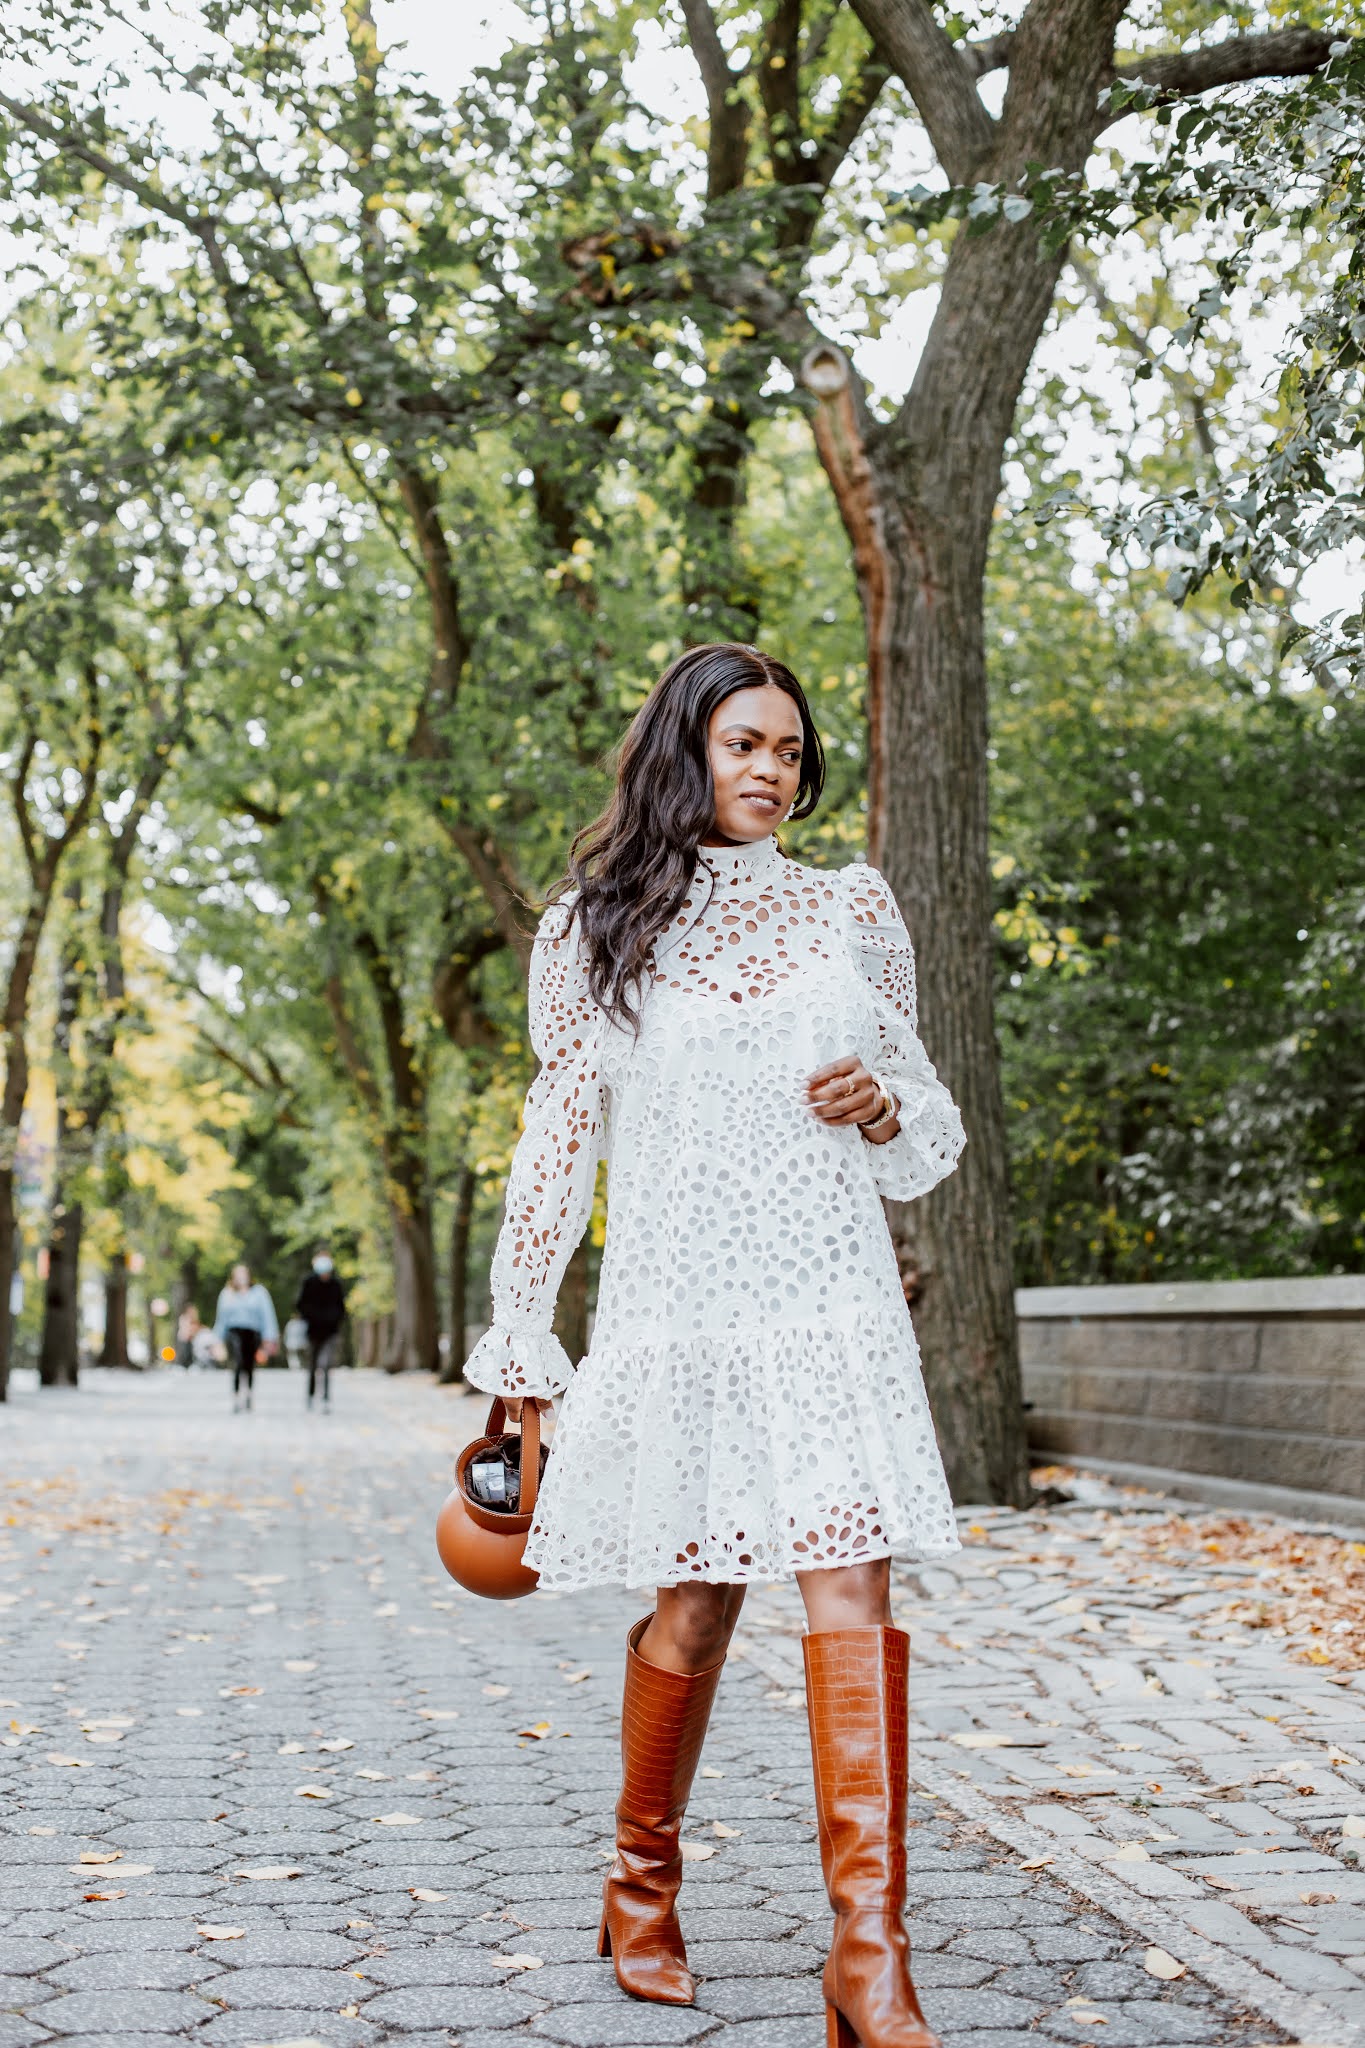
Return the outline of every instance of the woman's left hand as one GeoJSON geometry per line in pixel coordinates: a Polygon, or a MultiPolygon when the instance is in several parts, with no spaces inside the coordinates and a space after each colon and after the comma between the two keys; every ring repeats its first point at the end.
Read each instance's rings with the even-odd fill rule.
{"type": "Polygon", "coordinates": [[[826,1123],[842,1126],[869,1122],[876,1117],[882,1105],[880,1085],[856,1056],[848,1056],[823,1067],[808,1078],[807,1098],[816,1116],[826,1123]]]}

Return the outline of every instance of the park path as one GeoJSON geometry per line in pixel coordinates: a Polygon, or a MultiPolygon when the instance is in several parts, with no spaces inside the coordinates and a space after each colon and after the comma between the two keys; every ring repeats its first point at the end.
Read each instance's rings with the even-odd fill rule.
{"type": "MultiPolygon", "coordinates": [[[[233,1417],[223,1376],[92,1374],[82,1390],[39,1395],[21,1382],[0,1418],[0,1830],[0,2048],[279,2044],[629,2048],[723,2039],[727,2048],[820,2048],[819,1968],[828,1913],[819,1884],[793,1600],[786,1588],[754,1591],[721,1696],[690,1819],[685,1921],[701,1987],[694,2011],[628,2002],[593,1953],[597,1885],[609,1852],[622,1634],[642,1602],[614,1591],[487,1606],[457,1593],[436,1566],[430,1535],[453,1447],[475,1433],[482,1407],[425,1381],[341,1375],[333,1415],[305,1415],[298,1378],[265,1372],[252,1416],[233,1417]]],[[[1349,1816],[1365,1813],[1365,1699],[1359,1677],[1290,1664],[1283,1645],[1203,1640],[1221,1600],[1206,1568],[1134,1570],[1145,1518],[1138,1510],[979,1516],[954,1567],[903,1575],[897,1597],[914,1637],[917,1795],[912,1799],[910,1917],[925,2008],[952,2048],[1161,2048],[1184,2043],[1365,2043],[1365,1877],[1350,1861],[1349,1816]]]]}

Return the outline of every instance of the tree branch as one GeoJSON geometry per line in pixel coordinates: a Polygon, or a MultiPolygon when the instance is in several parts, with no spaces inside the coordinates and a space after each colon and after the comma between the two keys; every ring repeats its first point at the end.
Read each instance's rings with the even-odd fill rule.
{"type": "Polygon", "coordinates": [[[995,125],[977,93],[972,68],[936,19],[928,0],[852,0],[852,5],[879,51],[890,61],[913,100],[944,171],[954,184],[968,184],[991,147],[995,125]]]}
{"type": "Polygon", "coordinates": [[[1202,49],[1148,56],[1118,65],[1114,74],[1120,81],[1144,83],[1171,97],[1192,97],[1225,85],[1260,77],[1287,77],[1312,73],[1326,65],[1332,45],[1341,40],[1340,33],[1300,26],[1254,35],[1234,36],[1202,49]]]}
{"type": "Polygon", "coordinates": [[[811,166],[811,179],[823,191],[828,190],[893,68],[879,52],[867,57],[857,73],[846,86],[811,166]]]}
{"type": "Polygon", "coordinates": [[[737,72],[732,70],[717,29],[709,0],[681,0],[689,41],[707,97],[709,118],[707,199],[711,202],[741,187],[747,166],[749,115],[740,83],[748,66],[737,72]]]}
{"type": "Polygon", "coordinates": [[[955,46],[974,81],[1008,65],[1014,40],[1014,31],[1009,31],[975,42],[962,42],[955,46]]]}

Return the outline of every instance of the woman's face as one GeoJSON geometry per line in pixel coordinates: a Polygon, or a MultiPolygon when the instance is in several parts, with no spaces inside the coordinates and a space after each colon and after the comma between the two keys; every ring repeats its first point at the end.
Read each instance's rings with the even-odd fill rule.
{"type": "Polygon", "coordinates": [[[251,1282],[249,1270],[245,1265],[240,1264],[233,1267],[231,1273],[231,1285],[238,1290],[244,1290],[250,1287],[251,1282]]]}
{"type": "Polygon", "coordinates": [[[715,795],[715,822],[708,842],[750,842],[768,835],[789,810],[800,784],[803,738],[800,714],[792,698],[775,685],[758,685],[734,692],[717,707],[708,724],[707,744],[715,795]]]}

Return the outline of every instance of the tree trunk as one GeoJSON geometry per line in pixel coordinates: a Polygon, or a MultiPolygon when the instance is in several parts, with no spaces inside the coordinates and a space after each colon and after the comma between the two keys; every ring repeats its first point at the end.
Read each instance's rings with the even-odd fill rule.
{"type": "Polygon", "coordinates": [[[39,1364],[40,1383],[44,1386],[77,1385],[79,1372],[79,1260],[83,1214],[81,1202],[71,1194],[80,1174],[72,1138],[72,1099],[75,1092],[75,1074],[72,1061],[72,1036],[80,1008],[83,953],[79,921],[83,892],[79,877],[65,891],[70,918],[61,949],[53,1046],[53,1069],[57,1095],[54,1174],[48,1236],[48,1263],[39,1364]]]}
{"type": "Polygon", "coordinates": [[[394,1262],[395,1307],[388,1347],[380,1362],[391,1373],[408,1370],[439,1371],[439,1316],[436,1285],[436,1266],[430,1204],[425,1197],[409,1205],[391,1203],[394,1262]]]}
{"type": "Polygon", "coordinates": [[[80,1341],[79,1263],[84,1211],[80,1202],[62,1203],[60,1184],[54,1201],[48,1241],[48,1272],[45,1289],[44,1316],[39,1364],[40,1381],[43,1386],[74,1386],[78,1384],[80,1341]]]}
{"type": "Polygon", "coordinates": [[[942,559],[893,522],[887,527],[894,564],[886,731],[887,789],[885,871],[916,945],[922,1037],[962,1113],[969,1140],[959,1170],[919,1203],[891,1205],[893,1239],[924,1355],[930,1398],[954,1496],[958,1501],[1026,1503],[1030,1492],[1013,1296],[1012,1233],[1006,1132],[993,1013],[994,980],[988,829],[986,682],[980,599],[979,549],[965,533],[945,535],[942,559]]]}
{"type": "Polygon", "coordinates": [[[574,1251],[566,1267],[558,1296],[554,1320],[555,1333],[575,1366],[580,1362],[588,1347],[588,1302],[589,1248],[586,1235],[574,1251]]]}
{"type": "Polygon", "coordinates": [[[128,1344],[128,1272],[125,1254],[121,1250],[112,1257],[105,1276],[105,1327],[100,1359],[101,1366],[127,1367],[129,1363],[128,1344]]]}
{"type": "Polygon", "coordinates": [[[463,1381],[468,1313],[469,1247],[477,1178],[472,1167],[466,1164],[461,1166],[457,1179],[450,1238],[449,1279],[448,1351],[440,1376],[442,1384],[455,1384],[463,1381]]]}

